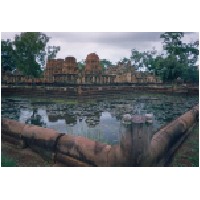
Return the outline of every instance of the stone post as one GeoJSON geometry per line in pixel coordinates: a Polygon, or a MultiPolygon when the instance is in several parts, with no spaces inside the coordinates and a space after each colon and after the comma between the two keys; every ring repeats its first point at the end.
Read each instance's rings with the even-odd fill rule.
{"type": "Polygon", "coordinates": [[[78,86],[78,95],[81,95],[82,94],[82,90],[81,86],[78,86]]]}
{"type": "Polygon", "coordinates": [[[148,152],[148,150],[152,135],[152,124],[148,123],[146,123],[146,118],[145,116],[137,115],[132,116],[130,115],[124,115],[122,125],[122,134],[120,142],[120,150],[124,160],[125,164],[125,166],[139,166],[141,161],[145,157],[148,152]]]}

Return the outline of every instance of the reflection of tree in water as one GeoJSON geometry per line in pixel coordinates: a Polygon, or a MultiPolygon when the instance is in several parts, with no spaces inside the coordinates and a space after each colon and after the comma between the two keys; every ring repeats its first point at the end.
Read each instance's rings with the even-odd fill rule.
{"type": "Polygon", "coordinates": [[[77,122],[77,117],[78,116],[74,115],[65,114],[63,117],[64,120],[65,118],[65,123],[68,124],[76,124],[77,122]]]}
{"type": "Polygon", "coordinates": [[[2,117],[11,119],[18,120],[20,119],[20,102],[19,102],[14,99],[3,99],[5,100],[1,100],[1,115],[2,117]]]}
{"type": "Polygon", "coordinates": [[[81,123],[83,118],[86,118],[85,122],[89,128],[93,128],[98,124],[99,124],[101,113],[104,111],[110,112],[112,117],[119,121],[122,120],[123,115],[128,113],[133,114],[135,108],[137,108],[137,112],[139,112],[143,109],[144,105],[144,103],[142,102],[130,99],[126,100],[127,99],[108,99],[110,100],[105,99],[100,101],[96,103],[84,103],[86,104],[81,103],[74,105],[68,105],[62,106],[58,104],[51,107],[48,111],[49,115],[48,115],[50,123],[51,122],[57,122],[58,119],[65,119],[67,125],[68,124],[74,124],[77,122],[77,118],[81,123]]]}
{"type": "Polygon", "coordinates": [[[49,122],[57,122],[58,118],[58,115],[49,114],[48,117],[49,122]]]}
{"type": "Polygon", "coordinates": [[[38,108],[33,108],[33,112],[30,119],[29,117],[25,122],[26,123],[32,124],[36,125],[41,126],[45,125],[44,121],[42,120],[42,116],[38,114],[38,108]]]}
{"type": "Polygon", "coordinates": [[[100,116],[98,115],[94,115],[92,116],[87,116],[85,121],[87,125],[89,128],[93,128],[97,125],[99,124],[100,120],[100,116]]]}

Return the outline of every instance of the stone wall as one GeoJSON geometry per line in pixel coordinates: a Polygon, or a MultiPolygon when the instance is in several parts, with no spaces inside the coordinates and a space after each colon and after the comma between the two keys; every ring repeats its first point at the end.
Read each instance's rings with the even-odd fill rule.
{"type": "Polygon", "coordinates": [[[123,84],[113,85],[108,86],[102,84],[102,85],[91,86],[89,85],[78,85],[74,86],[73,83],[71,86],[61,87],[63,86],[55,87],[50,86],[52,87],[32,86],[34,87],[28,86],[24,87],[22,86],[12,87],[2,86],[1,89],[2,95],[26,95],[43,96],[62,97],[67,95],[69,97],[75,97],[79,96],[83,97],[87,97],[88,95],[93,96],[104,95],[121,94],[125,94],[133,92],[157,93],[172,94],[190,94],[188,95],[194,94],[198,95],[199,93],[199,88],[188,87],[178,87],[166,86],[162,84],[158,85],[154,84],[149,84],[141,85],[135,84],[127,85],[123,84]]]}
{"type": "MultiPolygon", "coordinates": [[[[199,117],[199,108],[198,105],[187,112],[155,133],[152,138],[148,143],[141,142],[142,148],[145,144],[145,153],[143,157],[139,156],[132,151],[132,146],[134,142],[133,135],[133,130],[139,130],[141,126],[135,125],[124,127],[125,135],[119,145],[113,145],[113,146],[90,140],[86,138],[79,136],[66,135],[61,133],[59,133],[52,129],[44,128],[33,125],[22,124],[13,120],[5,119],[1,119],[1,125],[2,139],[15,144],[20,148],[24,148],[28,147],[40,154],[47,159],[51,159],[56,163],[62,163],[67,166],[164,166],[173,153],[190,132],[189,131],[193,124],[197,122],[199,117]]],[[[142,132],[137,132],[138,134],[134,136],[135,137],[141,137],[142,132]]],[[[149,129],[142,133],[148,134],[149,129]]]]}

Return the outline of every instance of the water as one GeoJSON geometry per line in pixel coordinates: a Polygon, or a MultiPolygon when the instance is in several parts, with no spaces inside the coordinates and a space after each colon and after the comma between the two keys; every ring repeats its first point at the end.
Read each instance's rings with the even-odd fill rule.
{"type": "MultiPolygon", "coordinates": [[[[122,118],[124,114],[142,115],[147,114],[153,114],[153,122],[151,125],[151,129],[152,133],[156,132],[159,128],[185,112],[198,103],[198,96],[181,96],[159,95],[136,95],[116,96],[116,95],[111,98],[84,100],[76,100],[76,101],[64,99],[60,100],[54,99],[36,99],[17,97],[2,97],[1,104],[1,114],[2,118],[10,118],[25,123],[38,125],[44,127],[52,128],[62,133],[75,135],[79,135],[108,144],[119,144],[124,130],[124,125],[122,125],[122,118]]],[[[148,138],[149,141],[152,138],[148,138]]]]}

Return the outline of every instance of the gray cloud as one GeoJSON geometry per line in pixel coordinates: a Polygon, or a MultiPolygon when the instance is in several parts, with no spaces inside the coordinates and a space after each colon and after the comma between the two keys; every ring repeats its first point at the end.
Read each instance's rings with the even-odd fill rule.
{"type": "MultiPolygon", "coordinates": [[[[101,58],[106,58],[110,60],[115,63],[124,57],[130,57],[131,51],[134,48],[141,51],[151,50],[154,45],[158,51],[162,50],[162,40],[160,37],[161,32],[44,32],[51,38],[49,43],[50,45],[61,46],[61,50],[57,56],[63,58],[69,55],[73,55],[75,57],[79,60],[85,59],[87,54],[93,52],[97,52],[101,58]]],[[[185,34],[184,41],[187,42],[198,39],[198,33],[186,32],[185,34]]],[[[10,38],[13,39],[16,33],[2,33],[1,35],[2,39],[10,38]]]]}
{"type": "Polygon", "coordinates": [[[125,44],[135,42],[140,42],[159,41],[160,39],[160,32],[147,32],[149,33],[141,32],[101,32],[79,32],[71,33],[73,32],[63,33],[57,33],[47,32],[48,35],[52,38],[56,38],[63,41],[64,42],[77,42],[77,41],[81,43],[92,42],[103,44],[108,44],[112,45],[125,44]]]}

